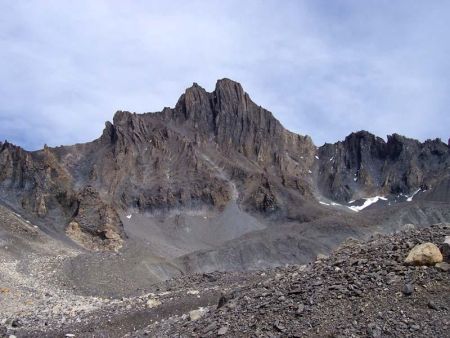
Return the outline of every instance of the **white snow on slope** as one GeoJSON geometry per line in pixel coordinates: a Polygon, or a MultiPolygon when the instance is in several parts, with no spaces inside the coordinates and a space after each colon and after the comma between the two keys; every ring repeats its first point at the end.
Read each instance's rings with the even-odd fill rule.
{"type": "Polygon", "coordinates": [[[387,200],[387,198],[380,196],[374,196],[376,197],[366,198],[365,197],[365,201],[363,205],[359,206],[353,206],[347,207],[350,209],[356,212],[360,211],[377,202],[380,200],[387,200]]]}
{"type": "Polygon", "coordinates": [[[131,219],[132,215],[130,214],[126,216],[128,219],[131,219]]]}
{"type": "Polygon", "coordinates": [[[320,204],[330,206],[343,206],[340,204],[332,201],[329,203],[323,201],[319,201],[320,204]]]}
{"type": "Polygon", "coordinates": [[[316,155],[315,158],[318,159],[320,158],[316,155]]]}
{"type": "Polygon", "coordinates": [[[419,192],[422,190],[420,188],[417,190],[410,196],[406,199],[407,202],[411,202],[412,201],[414,196],[419,192]]]}

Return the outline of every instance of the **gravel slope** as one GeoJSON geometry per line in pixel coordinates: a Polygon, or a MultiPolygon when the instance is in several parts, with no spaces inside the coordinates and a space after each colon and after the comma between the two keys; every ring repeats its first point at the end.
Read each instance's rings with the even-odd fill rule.
{"type": "Polygon", "coordinates": [[[139,247],[125,249],[125,253],[93,255],[50,238],[33,225],[4,207],[0,207],[0,219],[3,223],[0,250],[0,336],[13,334],[19,337],[63,337],[67,334],[73,334],[77,337],[99,337],[150,336],[161,337],[216,336],[220,333],[226,336],[286,336],[349,337],[382,336],[447,337],[450,326],[450,274],[435,267],[413,267],[404,265],[403,261],[409,251],[415,244],[426,242],[442,243],[445,235],[450,235],[450,225],[442,224],[400,232],[393,235],[375,235],[365,242],[348,240],[328,258],[323,258],[307,265],[293,265],[265,270],[241,272],[219,272],[181,275],[171,280],[159,282],[140,271],[139,247]],[[204,316],[197,320],[190,320],[189,312],[200,309],[204,316]],[[403,293],[406,284],[413,286],[411,296],[403,293]]]}
{"type": "Polygon", "coordinates": [[[144,331],[132,336],[143,335],[169,337],[186,336],[217,336],[219,332],[231,337],[242,336],[272,337],[276,336],[305,337],[448,337],[450,326],[450,274],[435,267],[405,266],[403,261],[410,249],[418,243],[429,242],[442,243],[445,235],[450,235],[450,226],[441,224],[419,230],[403,232],[390,236],[375,236],[366,242],[348,241],[329,258],[323,258],[310,265],[281,268],[268,272],[265,280],[247,284],[225,293],[222,307],[213,306],[202,318],[195,321],[176,317],[164,322],[151,325],[144,331]]]}

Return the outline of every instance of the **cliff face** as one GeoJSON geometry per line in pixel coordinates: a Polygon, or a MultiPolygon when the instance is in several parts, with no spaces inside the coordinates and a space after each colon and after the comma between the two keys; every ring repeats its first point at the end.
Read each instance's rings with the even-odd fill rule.
{"type": "Polygon", "coordinates": [[[321,192],[331,199],[342,202],[346,202],[363,197],[381,195],[411,195],[418,191],[427,191],[431,188],[440,186],[442,181],[449,178],[450,159],[448,146],[439,140],[429,140],[424,143],[395,134],[387,137],[387,143],[382,139],[364,131],[350,134],[344,141],[333,144],[327,144],[320,148],[319,177],[318,181],[321,192]]]}
{"type": "Polygon", "coordinates": [[[75,201],[71,193],[72,177],[63,166],[61,166],[57,158],[51,149],[47,147],[40,151],[36,152],[27,152],[21,148],[5,142],[0,148],[0,191],[2,198],[14,205],[35,214],[40,217],[45,217],[51,214],[56,205],[63,205],[68,209],[72,208],[75,201]]]}
{"type": "MultiPolygon", "coordinates": [[[[315,201],[316,188],[324,196],[339,202],[381,194],[410,194],[420,188],[424,190],[436,186],[448,174],[449,160],[448,146],[437,140],[423,143],[396,135],[390,136],[387,142],[366,132],[352,133],[344,141],[316,148],[308,136],[301,136],[287,131],[271,113],[253,102],[238,83],[224,79],[218,81],[215,90],[209,93],[196,84],[186,90],[174,108],[164,108],[161,112],[140,114],[120,111],[115,114],[112,123],[107,122],[102,135],[93,142],[29,152],[8,143],[0,143],[0,198],[6,203],[39,222],[52,225],[54,231],[63,231],[86,247],[97,249],[117,249],[126,236],[119,216],[120,212],[132,208],[141,212],[164,213],[174,210],[210,209],[220,211],[233,199],[246,211],[274,219],[308,221],[331,213],[315,201]]],[[[449,192],[445,191],[428,196],[446,200],[449,192]]]]}

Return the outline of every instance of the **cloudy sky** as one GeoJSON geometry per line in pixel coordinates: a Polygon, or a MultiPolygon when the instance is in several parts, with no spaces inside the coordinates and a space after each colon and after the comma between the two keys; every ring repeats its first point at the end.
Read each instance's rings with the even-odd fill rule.
{"type": "Polygon", "coordinates": [[[46,143],[52,146],[90,141],[100,135],[106,120],[111,120],[116,109],[139,112],[158,111],[165,106],[174,106],[178,97],[195,81],[209,91],[213,90],[217,79],[227,77],[240,82],[255,102],[269,109],[289,129],[298,133],[311,135],[317,145],[342,139],[352,131],[366,129],[382,137],[395,132],[423,140],[439,137],[446,141],[450,135],[450,1],[379,0],[289,1],[269,0],[247,1],[96,1],[22,1],[0,0],[0,139],[5,139],[31,150],[40,148],[46,143]]]}

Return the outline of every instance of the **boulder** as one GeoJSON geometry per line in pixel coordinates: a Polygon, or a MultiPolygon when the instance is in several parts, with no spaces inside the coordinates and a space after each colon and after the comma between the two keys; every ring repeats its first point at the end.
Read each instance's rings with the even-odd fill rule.
{"type": "Polygon", "coordinates": [[[194,321],[200,319],[207,311],[207,309],[200,307],[199,309],[193,310],[189,312],[189,317],[191,321],[194,321]]]}
{"type": "Polygon", "coordinates": [[[154,298],[150,298],[147,302],[147,306],[150,308],[154,308],[160,305],[161,305],[161,301],[158,301],[160,300],[154,298]]]}
{"type": "Polygon", "coordinates": [[[414,288],[412,284],[408,283],[403,286],[402,293],[406,296],[410,296],[414,292],[414,288]]]}
{"type": "Polygon", "coordinates": [[[438,247],[432,243],[428,242],[416,246],[410,251],[404,262],[411,265],[434,265],[443,261],[443,257],[438,247]]]}

